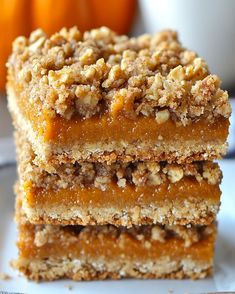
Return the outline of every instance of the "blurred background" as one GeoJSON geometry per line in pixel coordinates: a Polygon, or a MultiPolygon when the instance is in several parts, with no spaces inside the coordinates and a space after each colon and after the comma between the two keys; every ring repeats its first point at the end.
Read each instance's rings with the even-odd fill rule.
{"type": "MultiPolygon", "coordinates": [[[[206,60],[211,71],[220,76],[223,82],[222,87],[228,90],[231,97],[231,102],[234,110],[235,106],[233,96],[235,96],[235,0],[152,0],[54,0],[0,0],[0,163],[15,159],[8,152],[12,146],[12,131],[11,122],[6,105],[5,93],[6,71],[5,64],[11,51],[11,43],[17,35],[28,35],[33,30],[40,27],[49,35],[59,30],[64,26],[69,27],[76,25],[82,31],[105,25],[119,33],[134,36],[143,33],[153,33],[159,30],[168,28],[177,30],[184,46],[195,51],[206,60]]],[[[230,136],[229,141],[230,145],[228,157],[235,157],[235,120],[234,112],[231,119],[230,136]]]]}

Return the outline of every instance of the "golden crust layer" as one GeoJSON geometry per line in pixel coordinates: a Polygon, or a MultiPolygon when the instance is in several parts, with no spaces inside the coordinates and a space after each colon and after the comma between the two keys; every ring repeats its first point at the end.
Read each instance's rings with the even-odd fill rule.
{"type": "Polygon", "coordinates": [[[129,38],[125,36],[119,36],[107,28],[104,27],[81,34],[75,27],[68,30],[64,29],[48,38],[41,30],[34,31],[28,39],[21,37],[17,38],[13,45],[13,52],[8,63],[8,81],[14,81],[15,86],[21,89],[20,97],[29,97],[28,102],[38,109],[38,113],[45,113],[49,117],[54,117],[58,115],[67,119],[77,115],[86,118],[105,112],[109,112],[111,116],[123,115],[132,119],[140,115],[155,117],[157,122],[162,123],[171,117],[184,125],[193,120],[202,116],[212,121],[217,117],[229,117],[231,110],[228,100],[228,94],[219,88],[220,84],[219,78],[214,75],[210,75],[206,63],[194,53],[183,48],[179,42],[176,33],[171,31],[163,31],[153,36],[143,35],[136,38],[129,38]]]}
{"type": "Polygon", "coordinates": [[[213,268],[211,264],[201,264],[196,261],[186,260],[174,261],[167,259],[155,263],[151,261],[144,263],[139,262],[133,263],[121,260],[109,263],[101,260],[79,262],[76,260],[72,260],[69,258],[58,259],[49,258],[46,260],[36,260],[19,258],[19,259],[13,262],[13,267],[20,271],[23,274],[30,280],[38,281],[42,280],[47,281],[51,281],[59,279],[71,279],[75,281],[86,281],[110,279],[115,280],[124,278],[147,279],[203,279],[211,276],[213,272],[213,268]]]}

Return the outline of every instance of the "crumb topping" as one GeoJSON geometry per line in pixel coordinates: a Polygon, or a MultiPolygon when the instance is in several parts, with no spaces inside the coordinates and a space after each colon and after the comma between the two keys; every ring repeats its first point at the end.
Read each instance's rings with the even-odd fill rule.
{"type": "Polygon", "coordinates": [[[152,240],[162,242],[162,244],[165,240],[166,235],[166,231],[162,228],[159,226],[153,226],[151,232],[151,236],[152,240]]]}
{"type": "Polygon", "coordinates": [[[231,110],[227,92],[220,89],[220,81],[218,77],[210,74],[206,63],[193,52],[182,47],[175,31],[162,31],[152,36],[146,34],[135,38],[130,38],[118,35],[106,27],[92,30],[81,34],[75,26],[68,30],[64,28],[59,32],[48,38],[42,30],[35,30],[29,38],[19,37],[13,42],[13,52],[8,63],[8,79],[21,89],[21,95],[30,97],[29,103],[37,106],[40,112],[46,111],[47,115],[51,117],[58,115],[68,119],[77,115],[83,118],[88,118],[101,113],[107,112],[113,117],[120,115],[133,119],[139,115],[155,117],[156,121],[160,124],[171,118],[185,125],[201,116],[213,121],[217,116],[229,117],[231,110]]]}
{"type": "Polygon", "coordinates": [[[214,225],[208,226],[192,226],[188,228],[184,226],[174,225],[175,226],[162,225],[154,225],[132,226],[131,228],[121,227],[116,227],[112,225],[95,226],[66,226],[62,227],[49,225],[35,226],[34,244],[38,247],[41,247],[49,243],[53,243],[56,239],[57,242],[75,243],[82,239],[89,243],[90,238],[96,237],[102,242],[104,238],[109,237],[116,239],[118,246],[125,248],[126,236],[133,238],[142,243],[146,249],[150,249],[153,241],[163,243],[172,237],[184,240],[184,246],[189,247],[198,242],[205,236],[210,235],[214,233],[214,225]],[[42,241],[38,242],[40,238],[42,241]]]}
{"type": "Polygon", "coordinates": [[[109,165],[97,163],[77,163],[74,165],[66,164],[59,169],[56,173],[50,174],[36,166],[33,166],[25,171],[24,178],[33,182],[35,186],[54,190],[62,188],[65,189],[79,184],[82,187],[95,187],[103,191],[107,190],[111,182],[117,184],[120,189],[125,188],[127,184],[134,185],[138,187],[147,185],[148,186],[158,186],[165,182],[175,183],[180,181],[184,177],[194,177],[199,182],[206,180],[209,184],[214,185],[219,184],[221,179],[221,173],[217,164],[213,162],[213,166],[204,168],[201,162],[183,165],[169,164],[165,162],[158,164],[154,162],[133,162],[129,163],[116,163],[109,166],[109,165]],[[159,170],[158,171],[150,169],[155,165],[159,165],[159,170]]]}
{"type": "Polygon", "coordinates": [[[213,163],[208,161],[208,162],[205,163],[203,167],[203,177],[209,181],[207,182],[213,185],[217,183],[221,178],[221,173],[216,167],[213,163]]]}
{"type": "Polygon", "coordinates": [[[190,227],[190,229],[184,226],[169,226],[171,227],[166,227],[170,230],[172,230],[172,231],[183,239],[184,239],[185,245],[185,247],[189,247],[193,244],[199,241],[200,239],[200,231],[195,227],[190,227]]]}
{"type": "Polygon", "coordinates": [[[50,242],[51,244],[53,235],[59,233],[59,231],[60,231],[58,226],[36,226],[35,233],[34,242],[37,247],[40,247],[50,242]]]}
{"type": "MultiPolygon", "coordinates": [[[[124,188],[128,185],[143,186],[158,186],[165,182],[174,183],[178,182],[184,177],[189,177],[194,178],[200,183],[203,179],[212,185],[216,185],[220,183],[222,176],[221,172],[217,163],[209,162],[195,162],[181,165],[177,164],[170,164],[166,162],[155,162],[147,161],[148,162],[137,161],[124,163],[119,161],[109,165],[105,163],[92,162],[87,162],[60,164],[54,172],[49,173],[38,166],[33,162],[34,158],[34,154],[29,143],[25,141],[20,137],[18,138],[16,133],[16,141],[18,145],[19,171],[22,176],[23,181],[31,181],[35,187],[57,190],[69,188],[78,185],[82,187],[94,187],[104,191],[108,189],[110,183],[116,183],[120,189],[124,188]]],[[[132,213],[138,218],[138,210],[132,213]]]]}

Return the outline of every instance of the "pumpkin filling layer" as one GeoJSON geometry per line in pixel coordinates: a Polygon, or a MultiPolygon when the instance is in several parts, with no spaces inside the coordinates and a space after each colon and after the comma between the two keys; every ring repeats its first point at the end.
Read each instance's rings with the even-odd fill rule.
{"type": "Polygon", "coordinates": [[[218,185],[209,185],[206,181],[202,181],[199,184],[196,180],[185,178],[176,183],[173,184],[168,181],[158,186],[149,186],[135,187],[128,185],[124,188],[120,188],[115,184],[108,184],[107,190],[103,191],[97,188],[89,188],[73,187],[66,189],[60,189],[56,191],[37,188],[33,188],[31,183],[25,183],[25,193],[28,204],[32,207],[36,205],[42,206],[53,205],[66,205],[70,206],[77,205],[84,208],[93,206],[99,208],[109,206],[119,209],[130,208],[136,205],[146,206],[151,205],[155,205],[176,199],[183,201],[189,198],[197,199],[198,201],[209,200],[213,203],[218,203],[220,198],[221,193],[218,185]]]}
{"type": "Polygon", "coordinates": [[[82,188],[78,186],[65,189],[60,189],[56,191],[32,187],[32,183],[25,183],[24,188],[24,208],[27,215],[32,223],[65,224],[80,224],[84,225],[109,224],[130,226],[134,224],[139,225],[157,223],[185,225],[189,223],[198,224],[210,224],[218,211],[220,203],[220,190],[218,185],[211,185],[204,180],[199,183],[193,179],[184,178],[178,182],[173,184],[167,181],[157,187],[149,186],[135,187],[128,185],[124,188],[119,187],[113,183],[108,185],[107,190],[103,191],[97,188],[82,188]]]}
{"type": "Polygon", "coordinates": [[[19,235],[18,244],[19,255],[18,260],[14,261],[14,266],[30,279],[35,280],[54,280],[62,278],[70,278],[74,280],[89,280],[110,278],[117,279],[126,277],[137,278],[171,278],[175,279],[190,278],[194,279],[203,278],[212,274],[215,236],[215,229],[214,225],[207,227],[186,229],[157,226],[144,226],[128,230],[111,226],[95,227],[64,227],[34,226],[27,224],[19,226],[19,235]]]}
{"type": "Polygon", "coordinates": [[[28,98],[23,98],[18,99],[18,103],[20,110],[28,121],[29,120],[35,132],[41,136],[45,142],[49,142],[63,145],[70,144],[76,141],[77,144],[82,143],[87,143],[92,144],[102,142],[117,142],[122,141],[126,143],[132,143],[137,141],[150,143],[154,144],[158,143],[179,140],[183,142],[193,140],[204,143],[209,142],[225,142],[228,134],[229,120],[223,117],[220,117],[211,122],[206,118],[201,118],[186,125],[178,124],[169,118],[159,123],[154,117],[150,117],[140,116],[135,119],[128,118],[121,115],[114,117],[109,114],[105,114],[85,119],[74,117],[68,120],[59,116],[51,119],[46,113],[40,112],[39,115],[37,106],[33,106],[28,102],[28,98]]]}
{"type": "Polygon", "coordinates": [[[154,118],[139,117],[138,119],[133,120],[123,117],[112,118],[106,115],[99,118],[92,118],[84,120],[76,119],[69,121],[60,118],[51,120],[48,120],[43,131],[44,140],[64,144],[68,144],[74,141],[82,143],[94,143],[102,141],[123,141],[129,143],[137,141],[144,142],[155,142],[180,140],[185,141],[195,140],[202,142],[220,141],[224,142],[227,138],[229,121],[223,118],[217,119],[214,123],[209,123],[205,118],[186,126],[178,126],[171,120],[170,120],[159,125],[154,118]]]}
{"type": "Polygon", "coordinates": [[[67,163],[71,163],[77,161],[95,161],[112,163],[118,160],[126,162],[136,160],[145,160],[164,161],[182,163],[200,160],[219,158],[226,150],[226,139],[228,132],[229,121],[224,117],[216,118],[213,122],[209,122],[206,118],[201,118],[184,126],[176,124],[171,118],[160,124],[152,117],[139,116],[135,120],[123,116],[111,117],[107,114],[92,117],[87,119],[75,118],[68,120],[64,118],[57,116],[53,119],[46,116],[41,112],[31,108],[27,114],[31,117],[27,120],[27,115],[21,116],[27,109],[27,101],[23,103],[20,110],[17,110],[16,96],[9,94],[9,106],[13,114],[14,122],[18,131],[22,133],[30,142],[33,147],[36,156],[35,161],[45,169],[51,172],[58,164],[67,163]]]}
{"type": "Polygon", "coordinates": [[[130,229],[122,228],[118,228],[111,226],[90,226],[86,227],[78,226],[70,226],[66,227],[54,226],[34,226],[30,224],[24,224],[20,226],[18,247],[20,251],[20,257],[43,259],[49,257],[58,257],[68,255],[74,258],[78,258],[83,256],[88,259],[90,258],[97,258],[105,254],[104,259],[118,259],[123,253],[127,259],[135,259],[142,260],[167,256],[178,259],[188,254],[194,259],[204,261],[212,260],[215,232],[214,224],[207,227],[193,227],[188,229],[180,226],[173,227],[169,226],[165,227],[160,225],[134,227],[130,229]]]}

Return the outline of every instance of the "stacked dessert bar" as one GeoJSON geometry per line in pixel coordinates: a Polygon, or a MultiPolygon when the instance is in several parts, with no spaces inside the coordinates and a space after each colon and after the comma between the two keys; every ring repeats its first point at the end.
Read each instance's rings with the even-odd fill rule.
{"type": "Polygon", "coordinates": [[[203,278],[212,273],[214,248],[216,233],[216,215],[219,209],[221,172],[217,163],[211,162],[225,154],[229,123],[230,108],[227,92],[220,89],[220,81],[218,77],[209,73],[206,63],[193,52],[182,47],[175,32],[163,31],[153,36],[145,35],[134,38],[119,36],[107,28],[103,27],[81,34],[76,28],[64,29],[48,38],[41,30],[34,31],[29,38],[18,37],[13,45],[13,52],[8,63],[8,95],[9,107],[16,130],[15,137],[17,149],[19,179],[16,185],[16,218],[19,230],[18,243],[19,256],[14,265],[31,280],[52,280],[65,277],[78,280],[131,277],[138,278],[203,278]]]}

